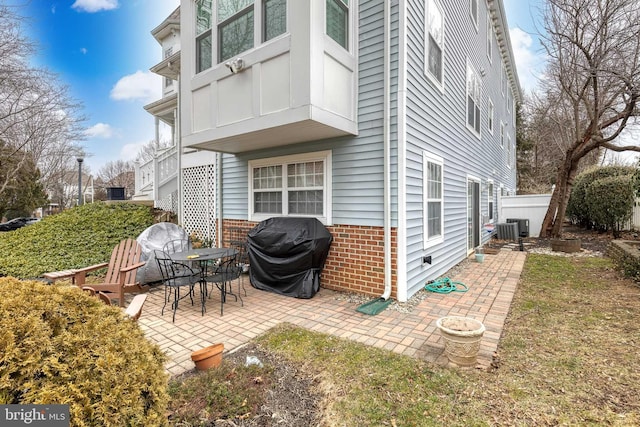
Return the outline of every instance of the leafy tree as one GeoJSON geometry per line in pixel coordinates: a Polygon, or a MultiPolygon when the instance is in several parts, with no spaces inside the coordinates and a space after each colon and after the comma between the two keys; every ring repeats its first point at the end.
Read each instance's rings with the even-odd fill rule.
{"type": "Polygon", "coordinates": [[[4,216],[8,219],[23,216],[31,216],[33,210],[46,204],[47,200],[47,196],[40,181],[40,173],[35,164],[28,156],[24,156],[20,153],[13,155],[14,151],[11,147],[3,146],[0,142],[0,181],[4,182],[4,191],[0,193],[0,217],[4,216]],[[10,174],[10,179],[5,175],[10,174]]]}
{"type": "Polygon", "coordinates": [[[548,0],[545,11],[545,34],[543,44],[550,58],[546,72],[547,79],[543,83],[546,110],[545,115],[550,122],[559,125],[551,128],[559,142],[562,150],[551,201],[542,225],[541,235],[560,237],[572,186],[582,159],[606,149],[618,152],[630,150],[640,152],[640,145],[619,146],[615,140],[629,123],[639,115],[638,101],[640,97],[640,4],[635,0],[548,0]]]}

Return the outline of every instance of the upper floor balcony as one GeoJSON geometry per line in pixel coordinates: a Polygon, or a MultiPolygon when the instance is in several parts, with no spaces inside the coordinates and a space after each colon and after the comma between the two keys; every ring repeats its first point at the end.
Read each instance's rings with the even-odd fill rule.
{"type": "Polygon", "coordinates": [[[180,93],[182,146],[223,152],[236,153],[337,136],[357,134],[357,58],[355,53],[357,46],[357,2],[351,0],[201,0],[181,0],[181,72],[180,93]]]}

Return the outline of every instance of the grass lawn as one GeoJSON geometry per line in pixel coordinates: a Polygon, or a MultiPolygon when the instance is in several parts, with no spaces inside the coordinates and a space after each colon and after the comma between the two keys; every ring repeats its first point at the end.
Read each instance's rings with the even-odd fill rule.
{"type": "Polygon", "coordinates": [[[226,361],[221,368],[171,382],[173,425],[264,425],[396,426],[573,425],[640,425],[640,350],[640,288],[630,280],[621,279],[607,258],[576,258],[529,254],[504,330],[495,363],[491,370],[449,369],[360,344],[286,325],[273,329],[251,344],[267,356],[264,369],[226,361]],[[265,407],[275,407],[271,391],[282,379],[286,370],[293,371],[294,384],[306,384],[300,396],[314,401],[312,417],[296,424],[278,424],[265,418],[265,407]],[[213,424],[212,420],[226,418],[229,424],[213,424]]]}

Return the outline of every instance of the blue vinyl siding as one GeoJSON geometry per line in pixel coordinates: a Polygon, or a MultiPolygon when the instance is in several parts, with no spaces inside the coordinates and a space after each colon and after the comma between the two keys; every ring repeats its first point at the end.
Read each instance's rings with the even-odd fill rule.
{"type": "MultiPolygon", "coordinates": [[[[483,215],[488,215],[487,179],[492,179],[497,192],[503,183],[506,189],[515,189],[515,170],[507,167],[507,147],[500,147],[500,123],[505,122],[511,141],[515,142],[513,110],[507,116],[506,97],[501,94],[502,57],[495,40],[492,61],[487,58],[486,34],[487,4],[479,1],[479,25],[477,31],[468,12],[468,1],[440,0],[444,13],[444,92],[426,77],[424,67],[424,0],[407,0],[406,42],[407,76],[406,111],[398,111],[399,7],[397,2],[392,2],[391,29],[390,127],[391,139],[391,226],[406,226],[406,265],[397,267],[406,270],[406,284],[408,297],[422,288],[426,281],[440,276],[467,256],[467,176],[481,179],[480,210],[483,215]],[[444,242],[425,249],[423,239],[423,151],[443,158],[444,218],[444,242]],[[466,70],[468,61],[481,76],[482,87],[480,102],[480,138],[466,127],[466,70]],[[405,188],[398,188],[398,114],[406,114],[405,188]],[[398,195],[401,191],[406,197],[406,224],[398,224],[398,195]],[[491,135],[487,128],[489,98],[494,103],[494,131],[491,135]],[[423,255],[432,255],[432,265],[422,263],[423,255]]],[[[225,218],[248,219],[248,164],[249,160],[332,150],[332,224],[383,226],[384,157],[383,136],[383,62],[384,36],[383,1],[361,0],[359,4],[358,55],[358,136],[308,142],[273,149],[223,156],[223,209],[225,218]]]]}
{"type": "MultiPolygon", "coordinates": [[[[513,122],[513,118],[505,119],[506,108],[500,93],[501,63],[497,49],[491,64],[486,54],[486,25],[482,25],[476,30],[468,12],[468,1],[441,0],[445,15],[444,46],[444,94],[424,75],[424,2],[420,0],[409,0],[407,6],[407,74],[407,159],[406,163],[407,185],[407,266],[408,296],[422,288],[425,282],[444,273],[467,256],[467,175],[477,177],[485,184],[487,179],[493,179],[497,189],[501,182],[508,188],[515,188],[515,174],[506,165],[506,149],[500,148],[499,121],[513,122]],[[444,243],[423,250],[423,209],[422,154],[423,150],[444,158],[444,243]],[[481,89],[480,139],[466,127],[466,72],[468,60],[477,72],[485,70],[481,89]],[[489,97],[493,100],[495,110],[493,136],[487,129],[489,97]],[[423,255],[432,255],[432,265],[422,263],[423,255]]],[[[481,184],[480,209],[482,214],[488,214],[486,185],[481,184]]],[[[485,2],[479,2],[479,22],[486,22],[488,10],[485,2]]],[[[510,126],[511,139],[515,141],[513,126],[510,126]]]]}

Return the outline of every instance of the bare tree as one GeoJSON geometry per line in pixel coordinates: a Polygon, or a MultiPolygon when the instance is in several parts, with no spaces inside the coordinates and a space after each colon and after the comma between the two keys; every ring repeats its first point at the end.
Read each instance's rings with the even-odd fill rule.
{"type": "Polygon", "coordinates": [[[0,195],[8,189],[21,167],[29,161],[35,161],[40,171],[40,180],[48,190],[53,186],[51,179],[59,174],[81,150],[77,143],[82,137],[81,123],[84,119],[79,113],[81,106],[69,97],[67,87],[59,83],[56,76],[48,71],[31,67],[28,63],[28,58],[34,51],[34,44],[22,35],[21,25],[23,18],[16,14],[13,7],[0,4],[0,143],[4,148],[3,155],[12,157],[11,162],[15,167],[5,173],[0,181],[0,195]]]}
{"type": "Polygon", "coordinates": [[[170,141],[161,140],[156,142],[155,140],[151,140],[142,146],[136,157],[136,163],[144,163],[152,159],[161,151],[172,146],[173,143],[170,141]]]}
{"type": "Polygon", "coordinates": [[[130,161],[117,160],[108,162],[98,171],[98,180],[103,183],[105,187],[124,187],[126,194],[130,197],[135,193],[135,170],[134,163],[130,161]]]}
{"type": "Polygon", "coordinates": [[[587,156],[604,148],[617,152],[631,150],[640,152],[640,146],[634,145],[621,146],[616,144],[616,139],[631,120],[639,115],[638,101],[640,96],[640,3],[636,0],[548,0],[545,11],[545,34],[543,44],[549,56],[544,94],[548,106],[547,119],[556,126],[550,129],[549,141],[562,147],[561,162],[557,171],[556,185],[542,226],[541,235],[560,237],[573,181],[578,171],[580,161],[587,156]]]}

